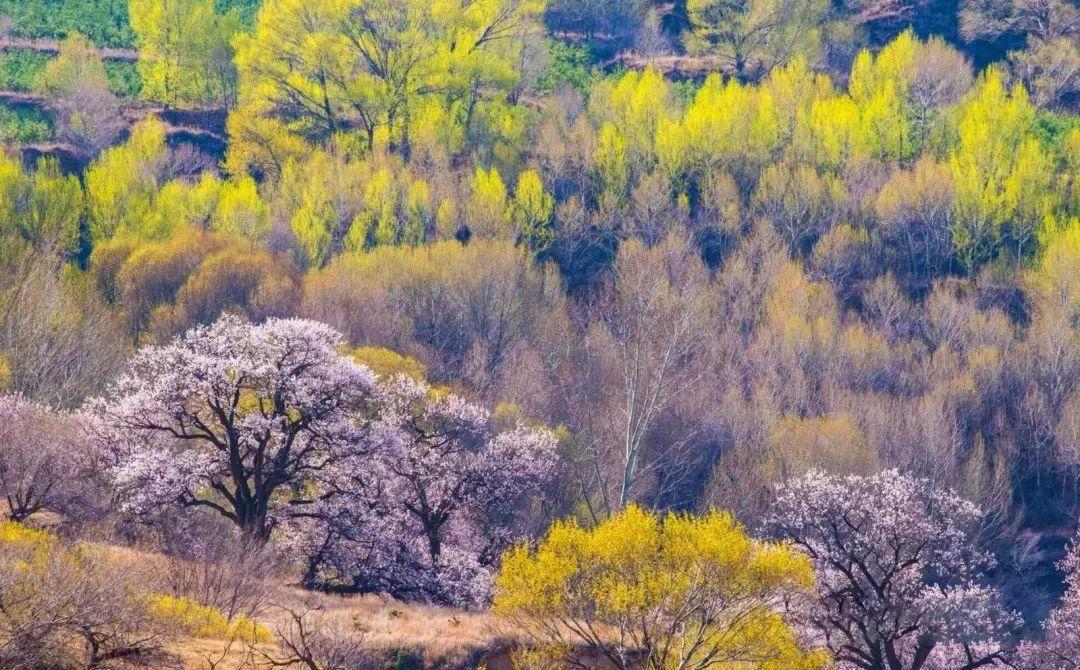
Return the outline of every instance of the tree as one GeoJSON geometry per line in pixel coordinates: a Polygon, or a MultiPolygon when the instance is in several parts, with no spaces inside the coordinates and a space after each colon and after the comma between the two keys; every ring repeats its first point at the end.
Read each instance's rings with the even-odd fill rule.
{"type": "Polygon", "coordinates": [[[142,81],[142,95],[148,99],[172,105],[231,105],[236,99],[236,74],[230,41],[239,27],[239,16],[235,11],[222,15],[216,14],[212,0],[129,0],[130,23],[136,34],[140,52],[139,69],[142,81]]]}
{"type": "Polygon", "coordinates": [[[632,42],[644,19],[648,8],[648,3],[641,0],[549,0],[546,4],[545,21],[552,31],[566,31],[580,34],[587,40],[598,40],[610,41],[617,47],[632,42]]]}
{"type": "Polygon", "coordinates": [[[88,394],[100,392],[102,385],[124,366],[130,349],[121,324],[113,313],[89,289],[84,276],[74,273],[52,254],[31,251],[19,272],[18,281],[8,284],[0,298],[0,349],[9,359],[9,374],[13,389],[29,399],[60,407],[76,407],[88,394]]]}
{"type": "Polygon", "coordinates": [[[690,463],[681,452],[688,442],[669,435],[656,439],[653,433],[663,417],[704,375],[708,333],[707,270],[686,239],[671,237],[650,249],[634,239],[623,246],[616,262],[614,287],[593,305],[594,323],[579,346],[580,379],[575,379],[579,433],[587,442],[587,463],[578,471],[590,510],[596,518],[612,514],[648,490],[661,498],[661,491],[651,491],[651,485],[664,490],[664,471],[677,481],[690,463]]]}
{"type": "Polygon", "coordinates": [[[6,499],[9,519],[21,522],[42,509],[64,512],[69,509],[68,504],[79,500],[79,493],[86,483],[78,457],[86,451],[77,419],[15,395],[0,396],[0,494],[6,499]]]}
{"type": "Polygon", "coordinates": [[[490,597],[491,566],[521,530],[520,524],[530,498],[540,493],[551,480],[556,460],[556,438],[550,431],[520,426],[498,433],[489,412],[454,395],[401,374],[379,389],[379,418],[373,430],[383,445],[363,467],[347,475],[348,481],[339,485],[345,494],[329,500],[318,521],[303,524],[297,535],[307,534],[308,582],[318,579],[364,592],[386,592],[399,597],[468,606],[483,605],[490,597]]]}
{"type": "Polygon", "coordinates": [[[817,570],[819,602],[811,606],[806,618],[840,662],[867,670],[915,670],[932,667],[936,656],[956,659],[945,667],[968,670],[988,665],[1003,657],[1002,637],[1019,624],[1019,616],[1003,608],[998,591],[979,582],[980,575],[992,565],[992,556],[976,548],[972,531],[981,514],[973,504],[947,492],[935,490],[929,482],[890,470],[871,476],[836,476],[815,471],[777,487],[776,501],[766,526],[777,536],[788,540],[807,554],[817,570]]]}
{"type": "Polygon", "coordinates": [[[1080,543],[1075,538],[1064,560],[1058,563],[1058,568],[1064,573],[1067,589],[1060,602],[1042,624],[1044,635],[1043,639],[1038,641],[1026,641],[1020,645],[1018,654],[1020,667],[1026,670],[1041,670],[1053,668],[1060,670],[1074,670],[1080,666],[1080,576],[1080,543]]]}
{"type": "Polygon", "coordinates": [[[1067,108],[1068,104],[1080,91],[1080,19],[1077,20],[1078,34],[1076,38],[1060,37],[1050,42],[1035,39],[1027,49],[1009,52],[1009,59],[1012,73],[1023,82],[1032,93],[1033,101],[1041,107],[1067,108]]]}
{"type": "Polygon", "coordinates": [[[554,241],[555,236],[552,219],[554,212],[554,198],[546,192],[540,177],[536,171],[530,170],[520,174],[515,194],[515,217],[519,234],[523,243],[534,253],[544,252],[554,241]]]}
{"type": "Polygon", "coordinates": [[[145,223],[162,180],[166,155],[165,126],[152,116],[133,128],[130,136],[126,143],[103,152],[96,162],[89,167],[84,176],[88,202],[90,238],[95,242],[108,239],[120,231],[138,234],[145,230],[145,223]]]}
{"type": "Polygon", "coordinates": [[[828,5],[818,0],[689,0],[686,5],[691,28],[685,39],[688,50],[693,53],[712,56],[718,59],[723,72],[742,79],[757,79],[768,73],[772,68],[786,63],[799,55],[812,59],[819,48],[821,31],[828,5]]]}
{"type": "Polygon", "coordinates": [[[41,91],[55,100],[59,111],[57,122],[61,136],[93,156],[114,142],[124,130],[124,122],[120,112],[119,99],[110,91],[106,69],[96,48],[80,35],[74,32],[61,44],[59,54],[47,64],[37,85],[41,91]]]}
{"type": "MultiPolygon", "coordinates": [[[[236,156],[264,152],[280,134],[298,136],[307,140],[324,140],[339,132],[358,131],[368,148],[387,141],[407,159],[411,151],[410,131],[424,103],[434,101],[469,130],[480,100],[512,89],[517,80],[516,59],[521,49],[520,37],[541,8],[536,0],[500,0],[484,3],[442,0],[433,4],[425,0],[349,0],[345,2],[276,0],[263,4],[251,35],[241,35],[237,41],[237,64],[240,75],[240,106],[234,126],[234,142],[243,142],[236,156]]],[[[249,158],[234,158],[249,164],[249,158]]]]}
{"type": "Polygon", "coordinates": [[[816,668],[828,665],[823,655],[808,650],[777,611],[786,599],[806,593],[814,583],[810,562],[789,547],[752,540],[730,514],[714,511],[700,517],[670,514],[663,518],[632,505],[593,529],[584,529],[572,521],[556,523],[534,549],[522,544],[505,554],[496,585],[495,612],[539,647],[538,652],[550,654],[546,667],[595,667],[573,653],[584,643],[584,651],[599,655],[616,668],[684,668],[690,670],[735,666],[766,668],[816,668]]]}
{"type": "Polygon", "coordinates": [[[338,353],[342,337],[326,325],[302,320],[269,319],[264,325],[251,325],[228,315],[211,325],[195,328],[171,345],[145,347],[136,354],[127,373],[113,383],[105,397],[92,401],[88,407],[100,422],[103,442],[118,455],[113,475],[122,507],[130,512],[147,513],[168,504],[212,509],[255,539],[266,540],[278,524],[317,502],[307,496],[335,472],[352,467],[368,446],[358,421],[373,395],[374,377],[369,370],[338,353]]]}
{"type": "Polygon", "coordinates": [[[1018,261],[1032,250],[1036,232],[1047,215],[1054,211],[1054,193],[1050,188],[1052,173],[1047,157],[1032,134],[1035,112],[1023,88],[1018,86],[1010,94],[1006,89],[999,73],[991,69],[982,76],[974,94],[959,109],[958,139],[949,162],[955,185],[953,243],[960,262],[968,270],[975,269],[1001,252],[1005,242],[1011,242],[1018,261]]]}

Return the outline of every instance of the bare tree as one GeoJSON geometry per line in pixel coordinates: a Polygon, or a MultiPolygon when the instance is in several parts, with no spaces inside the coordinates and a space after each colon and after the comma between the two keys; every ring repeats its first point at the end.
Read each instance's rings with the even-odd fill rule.
{"type": "Polygon", "coordinates": [[[600,498],[596,502],[606,515],[626,505],[636,493],[639,485],[663,469],[674,469],[685,463],[678,452],[689,441],[651,435],[663,415],[671,408],[678,397],[695,385],[705,369],[700,358],[705,350],[709,309],[706,302],[707,272],[688,240],[671,237],[651,249],[634,240],[626,244],[616,262],[614,286],[594,306],[597,323],[583,343],[583,364],[593,370],[594,380],[577,390],[589,396],[593,383],[604,399],[603,405],[581,416],[591,443],[588,452],[590,478],[598,485],[600,498]]]}
{"type": "Polygon", "coordinates": [[[258,650],[258,666],[268,668],[300,668],[304,670],[376,670],[386,665],[366,647],[364,635],[355,626],[351,628],[342,621],[335,621],[314,604],[306,603],[298,607],[279,606],[284,622],[275,629],[278,649],[270,651],[258,650]]]}

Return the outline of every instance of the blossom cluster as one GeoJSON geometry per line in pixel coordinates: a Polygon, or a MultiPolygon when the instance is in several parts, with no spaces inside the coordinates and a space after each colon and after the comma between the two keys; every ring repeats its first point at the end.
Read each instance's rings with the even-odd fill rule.
{"type": "Polygon", "coordinates": [[[819,597],[808,617],[842,663],[849,667],[865,667],[876,658],[907,659],[915,664],[902,667],[932,667],[934,659],[958,653],[992,661],[1001,654],[1000,640],[1019,625],[1019,616],[1003,607],[999,592],[979,580],[994,563],[989,553],[978,550],[972,534],[981,514],[973,504],[949,492],[935,489],[929,481],[890,470],[871,476],[837,476],[815,471],[778,487],[776,503],[768,524],[773,533],[794,543],[810,557],[817,569],[819,597]]]}
{"type": "Polygon", "coordinates": [[[143,348],[107,395],[89,404],[104,450],[112,453],[112,478],[121,510],[136,515],[154,514],[166,507],[198,507],[215,511],[251,537],[279,542],[306,562],[306,580],[460,605],[478,604],[489,598],[492,563],[516,536],[520,515],[555,470],[555,438],[550,431],[521,425],[499,432],[485,408],[403,375],[383,380],[344,354],[342,336],[324,324],[297,319],[271,319],[257,326],[226,316],[166,346],[143,348]]]}

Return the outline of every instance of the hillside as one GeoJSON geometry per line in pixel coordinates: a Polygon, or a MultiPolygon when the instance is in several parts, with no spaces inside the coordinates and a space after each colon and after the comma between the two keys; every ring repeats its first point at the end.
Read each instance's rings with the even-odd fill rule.
{"type": "Polygon", "coordinates": [[[1069,0],[0,0],[0,513],[0,669],[137,668],[585,668],[715,670],[1072,670],[1080,667],[1080,496],[1080,6],[1069,0]]]}

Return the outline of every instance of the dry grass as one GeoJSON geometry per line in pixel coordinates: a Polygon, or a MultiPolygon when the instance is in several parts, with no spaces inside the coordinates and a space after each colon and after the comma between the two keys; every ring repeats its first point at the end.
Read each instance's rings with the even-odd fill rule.
{"type": "MultiPolygon", "coordinates": [[[[284,589],[281,605],[291,608],[319,607],[327,623],[335,623],[362,633],[366,646],[392,660],[399,652],[426,668],[458,669],[475,667],[482,662],[491,670],[504,667],[505,636],[499,630],[497,623],[489,613],[467,612],[439,607],[409,604],[374,596],[347,596],[315,595],[292,588],[284,589]]],[[[187,639],[170,645],[168,651],[176,656],[183,670],[253,670],[259,666],[251,661],[244,645],[212,640],[187,639]]],[[[277,607],[259,619],[272,631],[283,625],[286,617],[285,611],[277,607]]]]}

